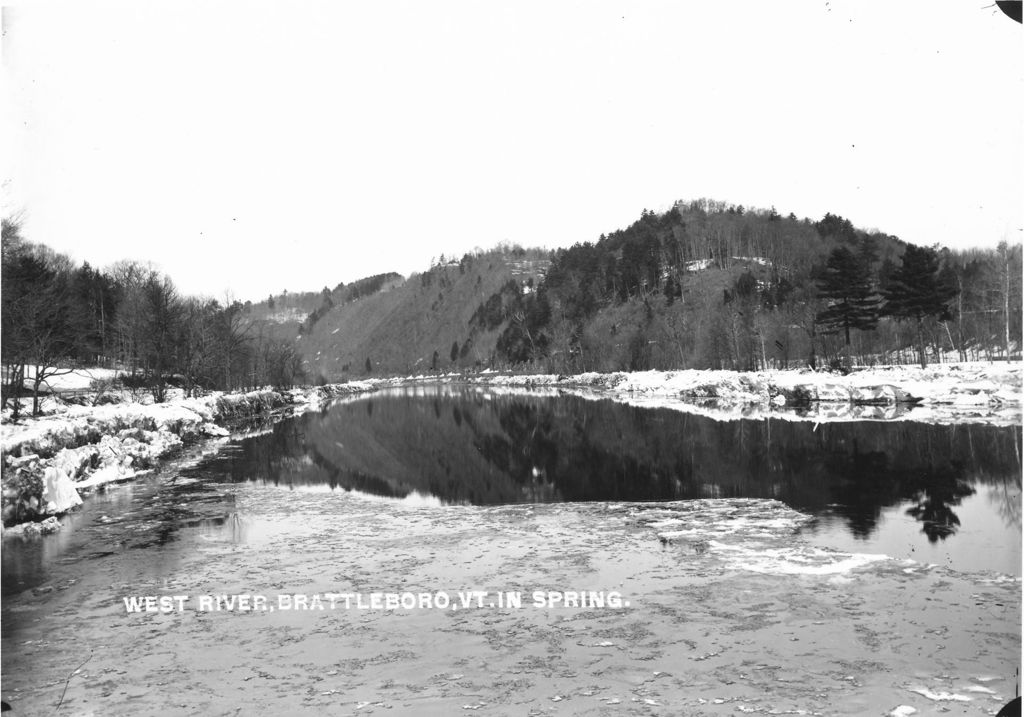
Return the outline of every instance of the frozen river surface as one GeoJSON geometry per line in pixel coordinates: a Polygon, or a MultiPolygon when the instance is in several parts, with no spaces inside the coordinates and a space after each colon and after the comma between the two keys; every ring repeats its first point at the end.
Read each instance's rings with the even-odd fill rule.
{"type": "Polygon", "coordinates": [[[724,421],[584,399],[499,395],[448,388],[368,397],[279,424],[270,432],[191,452],[152,477],[107,489],[65,520],[65,530],[38,542],[6,542],[3,553],[3,698],[20,713],[79,714],[246,714],[265,709],[301,714],[885,714],[900,706],[959,714],[992,714],[1015,693],[1020,656],[1020,428],[876,422],[820,425],[788,421],[724,421]],[[129,612],[124,600],[168,597],[169,612],[129,612]]]}

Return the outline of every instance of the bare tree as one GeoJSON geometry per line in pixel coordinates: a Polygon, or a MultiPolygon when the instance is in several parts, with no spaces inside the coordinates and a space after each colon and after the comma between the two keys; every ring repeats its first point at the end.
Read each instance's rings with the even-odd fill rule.
{"type": "Polygon", "coordinates": [[[3,222],[2,245],[2,263],[3,359],[13,379],[11,384],[15,421],[20,413],[20,398],[26,376],[26,366],[34,366],[32,377],[33,415],[39,415],[39,391],[49,378],[70,372],[72,368],[67,365],[74,350],[76,337],[73,323],[70,319],[69,286],[71,268],[70,259],[47,248],[29,244],[20,237],[20,225],[6,218],[3,222]]]}
{"type": "Polygon", "coordinates": [[[154,268],[135,261],[122,260],[106,268],[106,274],[111,277],[119,289],[120,297],[114,323],[118,356],[123,365],[129,365],[133,377],[138,367],[145,322],[145,304],[143,288],[154,268]]]}
{"type": "Polygon", "coordinates": [[[1011,246],[1005,241],[1001,241],[997,247],[998,267],[997,272],[999,284],[999,291],[1003,316],[1003,342],[1006,361],[1010,359],[1011,353],[1011,329],[1013,325],[1011,305],[1020,306],[1021,258],[1022,254],[1020,245],[1011,246]]]}
{"type": "Polygon", "coordinates": [[[244,317],[242,305],[236,301],[226,306],[218,317],[217,328],[218,353],[223,374],[223,386],[225,390],[232,390],[236,384],[244,384],[246,366],[249,362],[249,345],[253,342],[252,329],[252,322],[244,317]],[[241,378],[241,383],[236,379],[241,378]]]}
{"type": "Polygon", "coordinates": [[[167,384],[167,372],[175,367],[179,345],[176,340],[183,317],[183,303],[170,278],[152,271],[143,285],[144,326],[142,339],[145,359],[151,376],[151,392],[157,404],[166,400],[167,384]]]}
{"type": "Polygon", "coordinates": [[[216,321],[220,308],[215,300],[188,296],[183,303],[183,320],[179,326],[180,331],[178,353],[180,370],[185,379],[185,396],[194,396],[199,385],[211,385],[215,362],[217,358],[216,321]]]}

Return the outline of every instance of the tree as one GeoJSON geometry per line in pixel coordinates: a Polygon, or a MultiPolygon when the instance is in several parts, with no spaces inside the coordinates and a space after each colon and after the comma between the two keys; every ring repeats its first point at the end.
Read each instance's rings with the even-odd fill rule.
{"type": "Polygon", "coordinates": [[[846,349],[850,346],[850,329],[871,330],[877,326],[881,301],[872,288],[869,264],[845,246],[839,246],[831,252],[824,271],[817,281],[821,297],[828,302],[826,308],[817,315],[817,321],[823,328],[825,333],[844,332],[846,349]]]}
{"type": "Polygon", "coordinates": [[[180,334],[177,340],[179,369],[185,378],[185,397],[195,396],[197,387],[204,385],[208,387],[213,385],[220,344],[218,335],[220,307],[215,300],[190,297],[183,302],[183,320],[179,325],[180,334]]]}
{"type": "Polygon", "coordinates": [[[111,360],[112,333],[113,325],[112,320],[116,314],[118,293],[112,277],[91,267],[87,261],[80,267],[70,272],[70,298],[72,315],[71,320],[78,329],[79,339],[76,343],[74,354],[77,360],[89,364],[106,363],[111,360]]]}
{"type": "Polygon", "coordinates": [[[25,366],[32,366],[33,415],[39,414],[39,391],[48,378],[70,372],[68,365],[78,344],[75,324],[71,317],[70,280],[73,269],[68,259],[49,250],[26,242],[20,237],[20,225],[4,218],[2,233],[2,302],[3,324],[2,346],[3,362],[8,367],[14,402],[14,421],[19,417],[21,392],[26,376],[25,366]]]}
{"type": "Polygon", "coordinates": [[[232,390],[236,383],[243,383],[249,360],[247,348],[253,339],[251,330],[254,322],[243,320],[244,306],[234,300],[218,314],[216,323],[217,357],[223,371],[223,390],[232,390]]]}
{"type": "Polygon", "coordinates": [[[143,334],[143,345],[144,357],[152,379],[151,390],[155,402],[160,403],[166,399],[166,373],[176,367],[179,329],[183,319],[183,305],[177,290],[169,277],[165,276],[161,277],[156,271],[152,271],[143,286],[144,327],[143,334]]]}
{"type": "Polygon", "coordinates": [[[924,320],[932,316],[942,322],[951,319],[948,303],[956,296],[957,290],[950,282],[941,266],[938,251],[933,248],[908,245],[902,258],[902,263],[892,273],[885,291],[885,313],[899,320],[914,320],[917,337],[917,346],[922,367],[926,367],[927,363],[924,341],[924,320]]]}
{"type": "Polygon", "coordinates": [[[678,292],[677,285],[672,275],[669,275],[664,284],[663,292],[666,298],[666,306],[671,306],[674,302],[678,292]]]}
{"type": "Polygon", "coordinates": [[[856,230],[850,221],[838,215],[834,215],[830,213],[826,213],[825,217],[814,225],[821,237],[835,237],[845,242],[852,243],[856,240],[856,230]]]}
{"type": "Polygon", "coordinates": [[[118,298],[116,315],[114,321],[115,348],[119,358],[125,364],[130,364],[133,377],[138,367],[145,321],[145,306],[143,292],[143,287],[152,270],[139,262],[124,260],[109,266],[105,273],[110,276],[117,289],[118,298]]]}
{"type": "Polygon", "coordinates": [[[801,331],[806,337],[809,351],[807,365],[813,370],[817,368],[818,362],[818,354],[819,328],[817,318],[822,310],[823,303],[812,281],[795,288],[786,301],[785,310],[791,321],[790,327],[801,331]]]}
{"type": "Polygon", "coordinates": [[[372,365],[371,360],[368,356],[366,359],[365,366],[365,370],[367,374],[371,373],[372,371],[372,365]]]}
{"type": "Polygon", "coordinates": [[[1003,325],[1004,331],[1003,335],[1004,343],[1005,359],[1009,361],[1011,353],[1011,303],[1020,306],[1020,300],[1019,296],[1011,298],[1015,292],[1019,294],[1019,285],[1021,280],[1021,246],[1011,247],[1005,240],[998,244],[997,254],[999,261],[998,267],[999,289],[1004,321],[1003,325]],[[1016,282],[1018,291],[1013,291],[1016,282]]]}
{"type": "Polygon", "coordinates": [[[756,369],[755,320],[758,309],[758,281],[751,271],[747,270],[736,279],[731,292],[727,291],[725,303],[731,306],[729,326],[734,358],[734,370],[752,370],[756,369]]]}
{"type": "Polygon", "coordinates": [[[290,388],[301,381],[305,376],[301,356],[296,350],[292,342],[279,339],[275,340],[271,339],[265,340],[261,337],[258,348],[258,353],[263,368],[258,382],[262,385],[268,384],[279,390],[290,388]]]}
{"type": "Polygon", "coordinates": [[[453,341],[450,351],[450,359],[453,364],[456,362],[459,356],[459,345],[457,341],[453,341]]]}

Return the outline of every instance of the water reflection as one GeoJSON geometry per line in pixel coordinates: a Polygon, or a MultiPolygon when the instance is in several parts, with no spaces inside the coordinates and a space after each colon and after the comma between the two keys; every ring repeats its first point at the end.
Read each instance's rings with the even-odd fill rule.
{"type": "MultiPolygon", "coordinates": [[[[666,409],[637,408],[605,400],[521,394],[500,395],[477,389],[417,387],[415,394],[398,391],[334,404],[322,412],[265,426],[259,435],[233,441],[216,454],[98,494],[64,519],[65,529],[44,540],[7,542],[3,551],[3,595],[34,588],[46,579],[47,567],[91,559],[96,566],[127,559],[142,572],[156,574],[190,544],[188,536],[234,544],[281,540],[297,530],[294,519],[251,515],[241,505],[266,505],[269,495],[251,495],[266,485],[304,491],[354,491],[419,506],[575,501],[635,501],[741,497],[774,498],[820,518],[806,530],[825,546],[1020,574],[1021,483],[1020,428],[978,425],[937,426],[905,422],[814,423],[772,419],[722,421],[666,409]]],[[[286,494],[270,490],[288,506],[286,494]]]]}
{"type": "Polygon", "coordinates": [[[954,534],[960,525],[960,520],[951,507],[959,504],[964,497],[975,494],[975,489],[970,485],[955,471],[948,468],[938,468],[922,477],[919,488],[915,492],[912,498],[917,504],[907,510],[907,514],[922,522],[924,532],[932,543],[954,534]]]}
{"type": "Polygon", "coordinates": [[[961,521],[955,509],[981,485],[993,486],[1004,500],[996,509],[1006,522],[1020,527],[1020,428],[978,425],[939,426],[905,422],[854,422],[817,424],[777,419],[722,421],[665,409],[650,409],[568,396],[493,395],[479,389],[419,387],[414,394],[400,391],[336,404],[320,413],[277,424],[270,433],[242,442],[204,466],[204,470],[224,473],[236,482],[252,480],[293,487],[319,485],[395,498],[417,495],[432,496],[445,503],[492,504],[571,501],[637,501],[724,497],[775,497],[798,509],[842,516],[852,534],[866,538],[875,531],[884,508],[904,504],[930,542],[941,541],[956,533],[961,521]]]}

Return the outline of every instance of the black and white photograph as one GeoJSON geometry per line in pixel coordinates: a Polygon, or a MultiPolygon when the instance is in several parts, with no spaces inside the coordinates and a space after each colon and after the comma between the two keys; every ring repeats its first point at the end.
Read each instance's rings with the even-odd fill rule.
{"type": "Polygon", "coordinates": [[[803,0],[788,2],[387,0],[11,2],[0,7],[0,204],[2,208],[0,709],[13,717],[180,715],[814,716],[1021,715],[1024,167],[1024,34],[1020,2],[803,0]]]}

